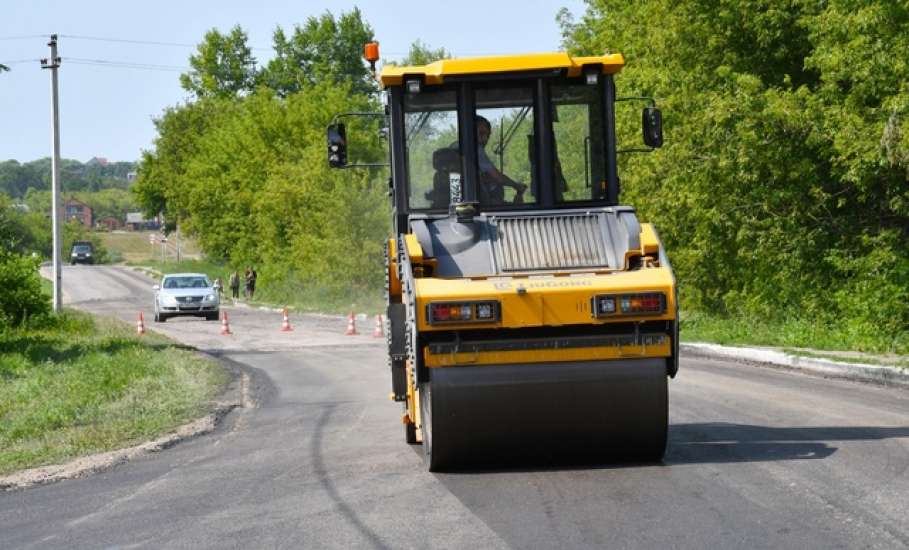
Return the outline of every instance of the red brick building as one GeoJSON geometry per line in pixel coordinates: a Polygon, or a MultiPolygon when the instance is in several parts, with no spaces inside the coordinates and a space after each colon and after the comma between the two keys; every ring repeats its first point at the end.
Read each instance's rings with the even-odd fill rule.
{"type": "Polygon", "coordinates": [[[84,226],[88,228],[93,228],[92,208],[86,204],[75,199],[71,198],[63,202],[63,214],[62,218],[66,224],[72,220],[77,220],[84,226]]]}

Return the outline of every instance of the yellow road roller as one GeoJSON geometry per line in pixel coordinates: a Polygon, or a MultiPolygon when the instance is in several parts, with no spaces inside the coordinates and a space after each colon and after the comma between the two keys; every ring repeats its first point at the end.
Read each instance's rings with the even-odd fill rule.
{"type": "MultiPolygon", "coordinates": [[[[385,97],[385,113],[379,113],[388,142],[394,235],[387,242],[388,353],[392,384],[391,399],[401,403],[406,443],[422,445],[428,470],[575,462],[654,461],[665,455],[668,421],[667,383],[678,371],[678,305],[675,278],[655,227],[639,221],[633,207],[621,204],[617,155],[625,151],[651,150],[662,145],[661,115],[651,98],[617,97],[615,77],[625,63],[621,54],[585,57],[551,53],[443,60],[422,66],[385,66],[378,75],[385,97]],[[642,100],[643,146],[620,149],[616,137],[616,103],[642,100]]],[[[328,129],[328,163],[339,168],[358,166],[348,163],[346,130],[340,114],[328,129]]]]}

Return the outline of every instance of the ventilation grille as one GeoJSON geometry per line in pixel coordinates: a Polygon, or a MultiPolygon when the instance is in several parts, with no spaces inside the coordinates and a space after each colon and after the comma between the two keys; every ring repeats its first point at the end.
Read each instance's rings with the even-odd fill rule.
{"type": "Polygon", "coordinates": [[[496,218],[497,235],[493,245],[497,267],[502,272],[603,267],[609,265],[601,216],[594,214],[547,216],[520,218],[496,218]]]}

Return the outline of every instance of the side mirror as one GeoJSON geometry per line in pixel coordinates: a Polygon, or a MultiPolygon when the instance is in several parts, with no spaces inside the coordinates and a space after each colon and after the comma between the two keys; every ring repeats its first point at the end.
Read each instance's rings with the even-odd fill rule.
{"type": "Polygon", "coordinates": [[[154,291],[156,291],[160,290],[160,286],[156,284],[152,287],[154,291]]]}
{"type": "Polygon", "coordinates": [[[657,148],[661,147],[663,143],[661,111],[655,107],[645,107],[642,112],[642,123],[643,139],[645,144],[650,147],[657,148]]]}
{"type": "Polygon", "coordinates": [[[344,168],[347,164],[346,128],[344,124],[339,123],[328,126],[327,131],[328,153],[328,161],[331,168],[344,168]]]}

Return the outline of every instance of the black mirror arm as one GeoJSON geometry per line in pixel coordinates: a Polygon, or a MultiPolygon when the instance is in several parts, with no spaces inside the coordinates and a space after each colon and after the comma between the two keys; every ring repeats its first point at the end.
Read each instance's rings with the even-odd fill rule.
{"type": "Polygon", "coordinates": [[[339,123],[341,119],[345,118],[356,117],[387,117],[386,113],[382,112],[347,112],[345,113],[341,113],[334,116],[331,121],[330,124],[334,125],[339,123]]]}
{"type": "Polygon", "coordinates": [[[656,107],[656,103],[653,97],[645,96],[627,96],[623,97],[615,98],[615,102],[636,101],[646,101],[649,107],[656,107]]]}

